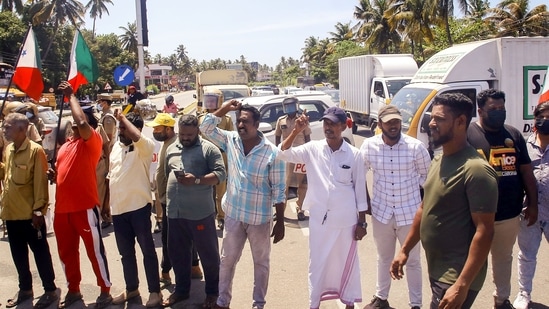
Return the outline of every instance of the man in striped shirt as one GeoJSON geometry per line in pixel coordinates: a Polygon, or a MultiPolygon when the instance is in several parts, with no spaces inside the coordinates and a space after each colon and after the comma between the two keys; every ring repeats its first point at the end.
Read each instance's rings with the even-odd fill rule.
{"type": "MultiPolygon", "coordinates": [[[[390,273],[387,271],[395,254],[395,245],[397,240],[402,244],[411,228],[415,214],[421,202],[420,189],[426,178],[431,159],[425,146],[418,140],[401,133],[401,127],[402,117],[400,112],[394,105],[385,105],[378,111],[379,123],[382,134],[371,137],[365,140],[361,148],[366,167],[373,171],[373,191],[369,212],[372,216],[373,235],[377,250],[377,274],[376,293],[367,308],[376,308],[385,309],[390,308],[387,300],[391,283],[390,273]]],[[[420,252],[420,246],[416,245],[411,251],[406,267],[409,296],[409,304],[412,309],[420,308],[422,304],[422,286],[420,252]]]]}
{"type": "Polygon", "coordinates": [[[227,191],[222,201],[222,206],[225,213],[225,226],[222,245],[219,281],[219,296],[215,308],[228,308],[231,300],[231,289],[235,266],[241,255],[245,242],[249,240],[254,262],[254,284],[252,308],[260,309],[264,307],[269,275],[269,259],[271,247],[269,237],[273,235],[275,244],[284,238],[285,169],[285,163],[277,157],[279,150],[259,132],[260,112],[255,108],[232,99],[216,111],[205,116],[200,128],[204,136],[213,142],[228,155],[228,176],[227,191]],[[229,111],[235,111],[237,116],[237,131],[227,131],[217,128],[217,125],[229,111]],[[271,233],[273,206],[276,210],[276,221],[271,233]]]}

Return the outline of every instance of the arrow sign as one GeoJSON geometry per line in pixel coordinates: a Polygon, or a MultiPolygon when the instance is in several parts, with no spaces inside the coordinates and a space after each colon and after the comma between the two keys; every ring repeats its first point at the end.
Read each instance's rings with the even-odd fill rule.
{"type": "Polygon", "coordinates": [[[118,81],[120,82],[124,81],[125,77],[132,71],[128,68],[127,67],[119,78],[118,81]]]}
{"type": "Polygon", "coordinates": [[[122,86],[127,86],[131,84],[134,80],[135,78],[135,74],[132,68],[128,65],[123,64],[115,68],[114,73],[114,80],[117,85],[122,86]]]}

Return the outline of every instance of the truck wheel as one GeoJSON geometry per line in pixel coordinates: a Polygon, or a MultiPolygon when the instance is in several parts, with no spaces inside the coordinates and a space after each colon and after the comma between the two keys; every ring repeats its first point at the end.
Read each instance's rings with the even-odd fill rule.
{"type": "Polygon", "coordinates": [[[375,131],[377,127],[377,122],[374,121],[371,125],[370,127],[372,134],[375,134],[375,131]]]}
{"type": "Polygon", "coordinates": [[[352,133],[355,134],[357,133],[358,127],[356,123],[354,121],[352,124],[352,133]]]}

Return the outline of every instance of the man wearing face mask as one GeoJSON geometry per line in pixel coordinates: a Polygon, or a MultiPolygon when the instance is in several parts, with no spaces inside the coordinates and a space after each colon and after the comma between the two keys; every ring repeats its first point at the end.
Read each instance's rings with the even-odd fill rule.
{"type": "MultiPolygon", "coordinates": [[[[275,131],[275,144],[279,145],[281,141],[287,138],[295,127],[295,122],[297,118],[298,106],[299,100],[295,97],[288,97],[283,100],[282,104],[285,115],[278,118],[275,131]]],[[[303,202],[307,191],[306,174],[302,173],[295,173],[295,163],[288,162],[286,165],[286,197],[288,200],[288,192],[292,176],[296,178],[297,192],[296,210],[298,221],[304,221],[306,218],[304,211],[302,209],[303,202]]],[[[292,144],[293,147],[302,145],[310,141],[311,128],[308,126],[297,135],[292,144]]]]}
{"type": "Polygon", "coordinates": [[[531,295],[536,267],[536,258],[543,236],[549,242],[549,228],[547,228],[549,221],[549,157],[544,155],[549,144],[549,100],[538,105],[534,110],[535,126],[535,132],[527,138],[527,144],[528,152],[531,158],[535,176],[538,187],[538,220],[532,225],[528,226],[528,221],[521,219],[520,230],[518,236],[519,251],[517,260],[519,279],[518,283],[519,287],[519,291],[513,305],[517,309],[528,309],[531,301],[531,295]]]}
{"type": "Polygon", "coordinates": [[[161,273],[160,282],[164,287],[171,285],[171,278],[169,273],[172,267],[168,251],[168,222],[166,210],[166,196],[167,176],[165,171],[166,151],[167,148],[176,141],[176,135],[174,129],[175,123],[175,119],[166,113],[158,113],[154,120],[145,124],[145,125],[153,128],[153,135],[154,139],[162,143],[158,158],[158,163],[155,176],[157,187],[158,198],[161,204],[162,210],[162,227],[161,234],[162,246],[161,273]]]}
{"type": "Polygon", "coordinates": [[[495,285],[494,298],[494,308],[513,308],[509,300],[511,289],[512,251],[519,231],[520,222],[519,215],[523,212],[524,219],[531,225],[537,221],[537,189],[532,167],[525,141],[520,131],[509,125],[504,124],[506,116],[504,92],[493,89],[488,89],[478,94],[477,98],[479,121],[470,125],[468,131],[468,141],[474,147],[487,159],[489,163],[497,172],[499,193],[497,211],[495,219],[495,232],[491,247],[491,260],[493,281],[495,285]],[[523,210],[524,195],[526,195],[526,203],[523,210]]]}
{"type": "Polygon", "coordinates": [[[108,228],[112,223],[112,219],[110,215],[109,196],[109,189],[106,178],[109,168],[109,157],[116,138],[116,120],[111,108],[112,100],[112,96],[107,94],[100,94],[98,97],[98,101],[96,106],[97,110],[101,113],[101,117],[95,130],[101,135],[103,143],[101,156],[96,167],[97,186],[98,190],[100,207],[103,221],[100,226],[103,228],[108,228]]]}

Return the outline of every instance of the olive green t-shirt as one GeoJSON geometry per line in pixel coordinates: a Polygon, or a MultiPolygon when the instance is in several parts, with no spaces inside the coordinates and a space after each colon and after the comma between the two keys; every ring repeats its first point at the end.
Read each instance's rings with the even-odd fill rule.
{"type": "MultiPolygon", "coordinates": [[[[424,185],[425,192],[420,230],[420,238],[425,251],[430,279],[449,284],[455,283],[465,264],[473,237],[476,229],[470,213],[495,213],[497,208],[498,190],[496,173],[479,154],[473,147],[469,146],[457,153],[447,156],[440,155],[434,158],[424,185]]],[[[469,289],[476,291],[480,290],[485,279],[487,266],[486,262],[469,289]]]]}

